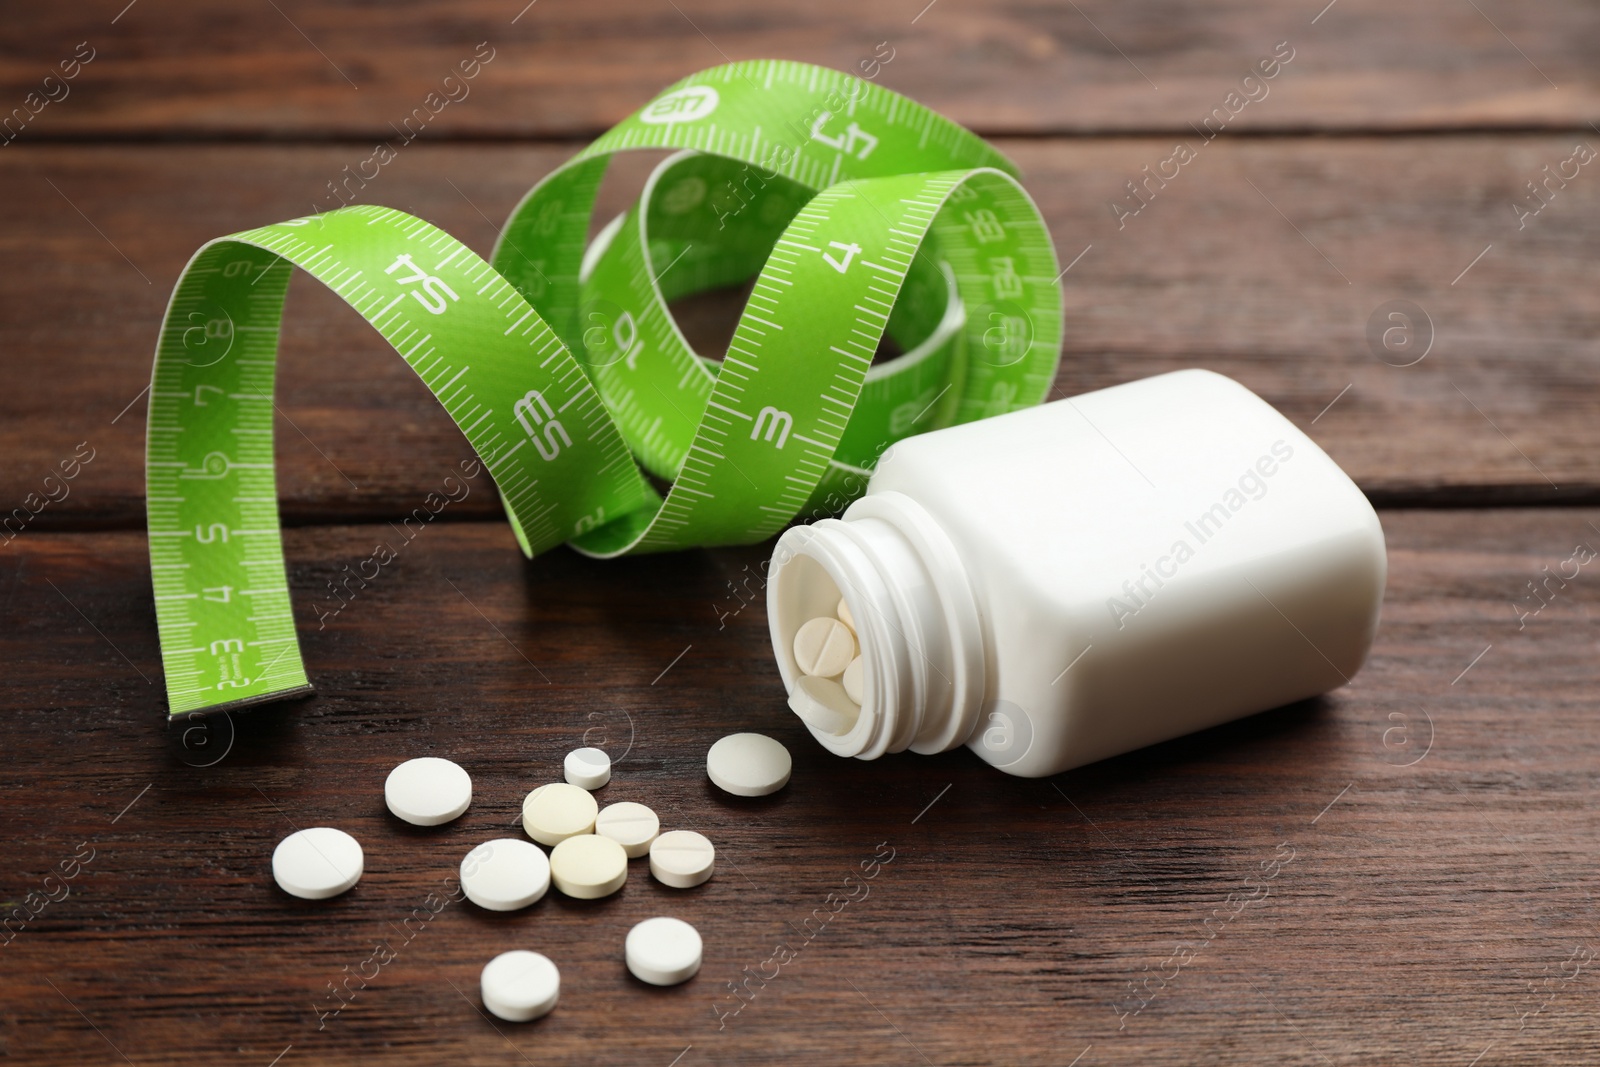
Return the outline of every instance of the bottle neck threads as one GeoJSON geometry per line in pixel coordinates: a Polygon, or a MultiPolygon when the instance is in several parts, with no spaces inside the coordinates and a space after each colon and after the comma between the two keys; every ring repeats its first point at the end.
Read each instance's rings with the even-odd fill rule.
{"type": "Polygon", "coordinates": [[[768,573],[768,625],[790,705],[821,744],[837,754],[868,759],[907,749],[924,754],[946,751],[967,742],[977,725],[986,685],[983,631],[971,582],[952,541],[927,511],[908,497],[893,491],[872,493],[855,502],[840,519],[825,519],[786,531],[778,541],[768,573]],[[859,708],[837,685],[808,684],[796,664],[793,647],[796,630],[811,618],[833,615],[842,596],[853,618],[863,666],[863,686],[859,708]]]}

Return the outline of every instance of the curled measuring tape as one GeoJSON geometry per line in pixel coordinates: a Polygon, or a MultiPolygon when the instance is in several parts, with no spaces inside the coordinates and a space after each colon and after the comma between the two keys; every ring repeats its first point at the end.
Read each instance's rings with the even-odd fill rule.
{"type": "Polygon", "coordinates": [[[1039,403],[1052,383],[1059,356],[1062,311],[1056,259],[1045,224],[1004,157],[975,135],[903,97],[852,76],[800,63],[756,60],[712,68],[672,86],[538,184],[511,215],[489,263],[431,224],[389,208],[354,206],[217,238],[195,253],[173,292],[156,352],[147,420],[147,513],[156,608],[171,716],[233,708],[310,691],[295,631],[281,544],[273,461],[273,396],[279,324],[293,266],[315,276],[373,325],[428,386],[492,473],[519,543],[528,556],[565,542],[594,557],[763,540],[798,517],[835,512],[860,493],[875,459],[894,439],[1039,403]],[[724,358],[703,358],[686,343],[667,308],[672,299],[755,280],[724,358]],[[597,189],[615,152],[676,149],[656,168],[637,204],[588,240],[597,189]],[[873,363],[885,334],[904,354],[873,363]],[[672,483],[664,498],[644,473],[672,483]]]}

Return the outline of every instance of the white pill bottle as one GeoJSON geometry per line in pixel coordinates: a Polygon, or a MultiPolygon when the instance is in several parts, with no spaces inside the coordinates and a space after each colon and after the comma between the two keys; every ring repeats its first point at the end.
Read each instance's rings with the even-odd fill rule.
{"type": "Polygon", "coordinates": [[[840,755],[870,759],[901,750],[935,754],[965,744],[996,767],[1019,776],[1041,777],[1329,691],[1349,681],[1365,661],[1376,629],[1386,574],[1385,538],[1373,508],[1351,479],[1305,434],[1244,386],[1210,371],[1185,370],[902,440],[881,458],[865,492],[841,517],[792,528],[779,539],[768,572],[769,627],[789,704],[823,746],[840,755]],[[859,707],[836,681],[808,678],[796,667],[793,636],[808,619],[834,615],[841,594],[854,621],[865,676],[859,707]]]}

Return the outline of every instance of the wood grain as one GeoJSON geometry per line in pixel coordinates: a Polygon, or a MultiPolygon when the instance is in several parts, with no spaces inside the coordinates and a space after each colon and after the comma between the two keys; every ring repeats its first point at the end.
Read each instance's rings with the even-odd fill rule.
{"type": "Polygon", "coordinates": [[[1599,743],[1591,722],[1594,577],[1584,571],[1519,632],[1511,601],[1580,539],[1595,545],[1600,510],[1384,512],[1392,573],[1374,658],[1351,686],[1326,697],[1043,781],[1006,778],[965,752],[864,763],[826,755],[782,707],[760,602],[717,624],[731,582],[763,558],[762,547],[599,563],[562,551],[526,564],[498,524],[430,527],[323,631],[306,610],[328,579],[390,532],[385,526],[300,529],[288,535],[292,582],[316,698],[239,717],[233,749],[220,761],[163,741],[159,665],[140,534],[25,535],[0,558],[0,655],[7,664],[4,901],[65,884],[68,891],[0,947],[0,1047],[16,1062],[120,1062],[247,1062],[412,1063],[667,1063],[1038,1064],[1101,1064],[1468,1064],[1565,1064],[1591,1059],[1597,980],[1572,953],[1595,947],[1591,841],[1600,828],[1599,743]],[[550,897],[528,912],[496,917],[459,902],[406,926],[473,844],[512,830],[523,793],[558,773],[560,755],[586,739],[622,756],[603,799],[637,798],[716,840],[719,872],[702,890],[667,891],[636,868],[619,896],[600,903],[550,897]],[[364,842],[368,873],[349,896],[317,904],[290,900],[269,883],[270,849],[293,826],[342,825],[364,842]],[[380,783],[395,762],[426,753],[459,759],[476,778],[474,806],[458,824],[419,831],[386,815],[380,783]],[[478,968],[512,946],[544,950],[563,968],[562,1005],[538,1025],[491,1025],[477,1010],[478,968]],[[706,785],[702,755],[714,738],[743,727],[770,731],[795,754],[794,781],[770,800],[732,800],[706,785]],[[629,924],[662,912],[697,923],[708,945],[701,976],[674,990],[649,989],[625,976],[619,950],[629,924]],[[718,1030],[744,968],[762,969],[780,940],[799,950],[718,1030]],[[398,954],[334,1016],[327,986],[361,970],[379,941],[398,954]],[[835,892],[858,894],[807,942],[796,929],[835,892]],[[845,879],[884,842],[894,855],[860,891],[845,879]],[[43,881],[86,841],[95,857],[66,883],[43,881]],[[1227,902],[1249,879],[1270,892],[1235,916],[1227,902]],[[1173,975],[1178,942],[1205,946],[1173,975]]]}
{"type": "Polygon", "coordinates": [[[1579,0],[1531,4],[1422,0],[1402,5],[1371,0],[1237,0],[1214,4],[1119,5],[1106,0],[1069,4],[904,0],[868,5],[835,0],[768,9],[742,0],[615,0],[602,5],[559,0],[463,0],[446,6],[415,0],[371,6],[175,0],[96,0],[88,5],[33,5],[9,15],[0,67],[0,100],[19,104],[85,39],[97,53],[59,103],[46,106],[21,133],[28,139],[226,136],[386,138],[483,41],[495,52],[464,98],[430,121],[426,137],[592,137],[681,76],[734,59],[786,58],[857,71],[886,42],[894,57],[877,79],[984,133],[1049,134],[1187,130],[1223,101],[1257,61],[1287,41],[1295,59],[1234,125],[1242,130],[1587,128],[1600,106],[1591,58],[1600,32],[1600,12],[1579,0]]]}
{"type": "MultiPolygon", "coordinates": [[[[0,1058],[17,1063],[762,1064],[1567,1065],[1595,1060],[1593,842],[1600,831],[1600,739],[1593,728],[1595,577],[1548,579],[1582,544],[1600,549],[1600,349],[1592,276],[1600,183],[1588,165],[1535,201],[1528,185],[1600,137],[1594,5],[1493,0],[1227,0],[1219,4],[928,0],[764,6],[736,0],[392,0],[384,5],[96,0],[8,10],[0,34],[0,514],[20,505],[64,462],[80,464],[69,493],[0,545],[0,661],[7,667],[0,793],[0,1058]],[[483,41],[494,57],[362,196],[428,217],[483,253],[526,188],[677,77],[731,59],[784,57],[848,69],[890,47],[876,80],[1001,140],[1050,223],[1065,274],[1068,326],[1057,397],[1191,365],[1231,374],[1286,412],[1383,504],[1391,573],[1377,647],[1356,683],[1328,696],[1042,781],[1010,779],[964,752],[863,763],[827,756],[783,707],[765,626],[758,546],[597,563],[563,550],[523,562],[487,485],[450,509],[320,628],[327,588],[469,453],[457,430],[371,329],[318,285],[296,281],[284,336],[277,448],[293,597],[316,696],[194,730],[168,730],[143,533],[143,401],[161,312],[183,263],[208,238],[330,206],[327,184],[386,140],[483,41]],[[622,754],[603,800],[639,799],[717,842],[718,875],[696,891],[668,891],[635,865],[625,890],[601,903],[550,898],[504,917],[449,898],[459,859],[479,841],[515,833],[521,797],[585,742],[622,754]],[[271,885],[270,850],[295,826],[344,826],[366,846],[366,876],[346,897],[300,903],[271,885]],[[424,753],[457,758],[475,777],[475,805],[457,824],[423,831],[387,815],[380,784],[393,764],[424,753]],[[563,968],[563,1002],[544,1022],[517,1027],[485,1018],[476,989],[484,961],[517,946],[548,952],[563,968]],[[733,800],[706,783],[703,752],[717,736],[755,727],[795,754],[794,781],[772,799],[733,800]],[[676,989],[645,988],[620,963],[625,930],[655,913],[688,918],[706,937],[705,969],[676,989]],[[1194,129],[1281,40],[1295,56],[1211,143],[1194,129]],[[1421,307],[1431,345],[1420,362],[1371,342],[1399,299],[1421,307]],[[19,108],[82,43],[95,54],[59,98],[16,125],[19,108]],[[1127,197],[1183,143],[1195,157],[1127,197]]],[[[713,297],[681,310],[695,338],[724,332],[734,303],[713,297]]],[[[604,212],[629,200],[643,160],[620,167],[604,212]]]]}
{"type": "MultiPolygon", "coordinates": [[[[1238,378],[1307,429],[1371,495],[1385,503],[1575,502],[1600,500],[1600,429],[1591,400],[1600,381],[1600,314],[1582,270],[1596,242],[1600,179],[1584,170],[1521,230],[1511,206],[1523,183],[1571,153],[1570,137],[1533,136],[1215,141],[1122,225],[1109,206],[1127,182],[1172,152],[1167,142],[1138,138],[1054,144],[1004,141],[1049,221],[1066,274],[1068,329],[1055,396],[1066,396],[1179,367],[1206,366],[1238,378]],[[1419,364],[1401,369],[1379,360],[1367,340],[1368,319],[1391,299],[1417,301],[1433,322],[1433,347],[1419,364]]],[[[38,528],[142,525],[142,400],[155,339],[172,283],[194,249],[211,237],[300,213],[354,150],[336,147],[111,147],[16,148],[0,159],[0,199],[26,207],[0,236],[0,349],[16,355],[0,405],[0,501],[12,509],[84,441],[96,453],[67,498],[36,517],[38,528]]],[[[402,514],[468,451],[463,438],[412,374],[363,321],[319,285],[298,279],[287,314],[279,397],[279,485],[288,522],[384,518],[402,514]]],[[[367,189],[369,197],[427,217],[487,255],[497,227],[526,189],[566,156],[565,149],[413,145],[367,189]]],[[[491,494],[464,503],[460,514],[495,514],[491,494]]],[[[618,205],[636,188],[622,175],[607,200],[618,205]]]]}

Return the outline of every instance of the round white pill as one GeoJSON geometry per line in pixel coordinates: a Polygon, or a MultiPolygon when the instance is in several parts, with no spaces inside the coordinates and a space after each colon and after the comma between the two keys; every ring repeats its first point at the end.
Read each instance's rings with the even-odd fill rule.
{"type": "Polygon", "coordinates": [[[790,780],[792,757],[781,743],[767,736],[755,733],[738,733],[723,737],[712,745],[707,754],[707,772],[713,783],[725,791],[740,796],[763,796],[778,791],[790,780]]]}
{"type": "Polygon", "coordinates": [[[856,656],[841,675],[841,683],[849,699],[857,704],[862,702],[864,689],[863,662],[862,657],[856,656]]]}
{"type": "Polygon", "coordinates": [[[800,626],[794,638],[793,651],[797,665],[803,674],[822,677],[834,677],[842,672],[857,653],[856,641],[851,629],[838,619],[830,617],[817,617],[800,626]]]}
{"type": "Polygon", "coordinates": [[[617,802],[609,805],[599,811],[595,823],[595,834],[615,840],[622,845],[628,858],[638,858],[647,854],[651,844],[659,834],[660,823],[657,814],[645,805],[633,802],[617,802]]]}
{"type": "Polygon", "coordinates": [[[652,844],[649,851],[651,875],[663,884],[677,888],[690,888],[701,884],[710,878],[713,872],[715,852],[713,845],[705,836],[694,831],[676,830],[660,834],[652,844]]]}
{"type": "Polygon", "coordinates": [[[836,610],[837,617],[851,629],[852,633],[857,633],[856,624],[847,602],[842,596],[838,603],[836,610]]]}
{"type": "Polygon", "coordinates": [[[467,898],[482,908],[493,911],[511,911],[532,905],[544,896],[550,884],[550,863],[544,852],[532,843],[521,839],[503,838],[487,842],[472,850],[460,864],[460,882],[467,898]]]}
{"type": "Polygon", "coordinates": [[[274,881],[286,892],[302,899],[324,899],[346,892],[359,880],[364,868],[363,852],[358,842],[344,831],[329,827],[313,827],[290,834],[276,846],[272,860],[274,881]]]}
{"type": "Polygon", "coordinates": [[[450,760],[434,757],[422,757],[403,762],[390,772],[385,785],[385,797],[389,810],[398,817],[414,825],[431,826],[446,823],[460,816],[470,805],[472,794],[471,779],[465,770],[450,760]]]}
{"type": "Polygon", "coordinates": [[[554,963],[541,953],[515,949],[495,957],[483,969],[481,979],[482,998],[488,1011],[505,1021],[518,1022],[534,1020],[548,1014],[557,1004],[560,988],[560,974],[554,963]]]}
{"type": "Polygon", "coordinates": [[[625,961],[630,972],[642,981],[659,986],[678,984],[694,976],[701,967],[703,946],[701,937],[692,925],[676,918],[662,916],[644,920],[631,928],[625,939],[625,961]]]}
{"type": "Polygon", "coordinates": [[[852,730],[861,714],[859,706],[853,704],[843,686],[830,679],[800,676],[789,696],[788,705],[802,720],[815,729],[828,734],[843,735],[852,730]]]}
{"type": "Polygon", "coordinates": [[[588,790],[598,789],[608,783],[611,773],[611,763],[607,755],[603,750],[592,747],[583,747],[575,750],[567,754],[564,760],[564,777],[568,783],[588,790]]]}
{"type": "Polygon", "coordinates": [[[593,834],[584,834],[565,839],[555,846],[550,855],[551,878],[557,889],[567,896],[582,899],[596,899],[610,895],[622,887],[627,877],[627,855],[621,844],[609,838],[593,834]]]}
{"type": "Polygon", "coordinates": [[[599,805],[587,790],[567,783],[554,783],[538,787],[527,795],[523,807],[523,822],[525,830],[531,838],[542,844],[553,846],[570,837],[592,833],[599,805]]]}

